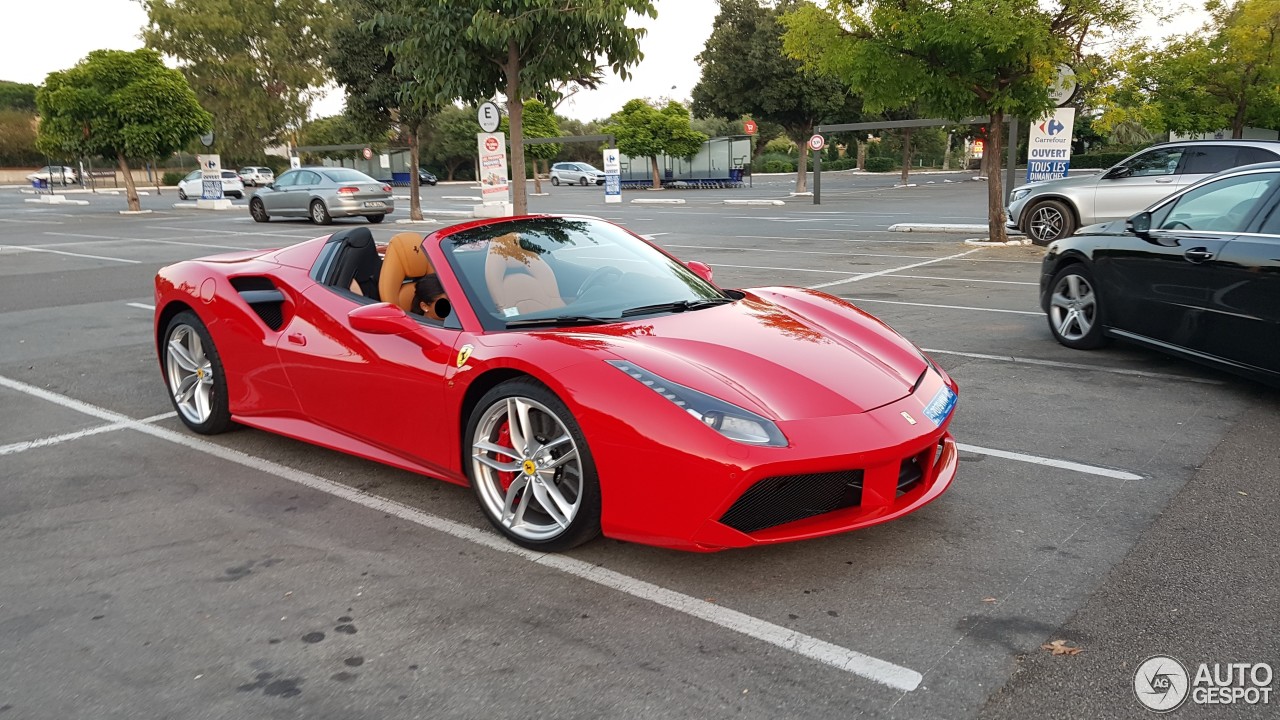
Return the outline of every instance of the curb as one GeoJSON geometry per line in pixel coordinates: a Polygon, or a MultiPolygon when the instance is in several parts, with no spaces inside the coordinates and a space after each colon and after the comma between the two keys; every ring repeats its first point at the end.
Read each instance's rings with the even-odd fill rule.
{"type": "Polygon", "coordinates": [[[681,205],[686,204],[685,199],[635,199],[631,200],[631,204],[666,204],[681,205]]]}
{"type": "Polygon", "coordinates": [[[989,226],[985,224],[956,224],[934,223],[898,223],[890,226],[888,230],[894,232],[926,232],[949,233],[980,233],[988,230],[989,226]]]}
{"type": "Polygon", "coordinates": [[[730,205],[759,205],[780,206],[784,206],[785,202],[781,200],[765,200],[761,199],[743,200],[728,199],[723,201],[723,204],[730,205]]]}

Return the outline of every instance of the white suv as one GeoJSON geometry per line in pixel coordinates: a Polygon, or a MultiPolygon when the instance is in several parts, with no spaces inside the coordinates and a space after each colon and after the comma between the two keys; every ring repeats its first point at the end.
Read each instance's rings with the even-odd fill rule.
{"type": "Polygon", "coordinates": [[[603,172],[588,164],[576,162],[562,162],[553,164],[550,174],[550,179],[553,185],[558,186],[563,183],[570,184],[576,184],[585,186],[590,184],[603,185],[605,181],[605,176],[603,172]]]}
{"type": "Polygon", "coordinates": [[[275,179],[273,170],[269,167],[253,166],[247,166],[239,169],[238,174],[242,182],[246,186],[264,186],[274,183],[275,179]]]}

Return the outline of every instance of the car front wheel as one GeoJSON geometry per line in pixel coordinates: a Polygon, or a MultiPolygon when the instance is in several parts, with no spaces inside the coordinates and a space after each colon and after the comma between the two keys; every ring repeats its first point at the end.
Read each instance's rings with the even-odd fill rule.
{"type": "Polygon", "coordinates": [[[1046,245],[1055,240],[1070,236],[1075,231],[1075,222],[1073,214],[1066,204],[1057,200],[1046,200],[1031,206],[1028,212],[1028,218],[1025,224],[1025,232],[1035,244],[1046,245]]]}
{"type": "Polygon", "coordinates": [[[513,379],[494,387],[479,401],[467,424],[469,456],[464,463],[473,489],[485,515],[498,531],[522,547],[547,552],[566,551],[599,535],[601,504],[597,474],[585,437],[566,405],[551,390],[531,379],[513,379]]]}
{"type": "Polygon", "coordinates": [[[269,216],[261,199],[255,197],[250,203],[250,214],[255,222],[264,223],[269,222],[269,216]]]}
{"type": "Polygon", "coordinates": [[[1063,268],[1057,272],[1051,282],[1052,291],[1049,299],[1048,320],[1052,334],[1062,345],[1075,349],[1094,349],[1106,344],[1106,339],[1102,331],[1102,302],[1097,292],[1095,280],[1089,268],[1082,264],[1076,263],[1063,268]]]}
{"type": "Polygon", "coordinates": [[[588,180],[586,176],[582,176],[579,181],[579,184],[584,187],[588,185],[588,180]]]}
{"type": "Polygon", "coordinates": [[[227,430],[231,425],[225,373],[217,350],[203,322],[192,311],[183,311],[170,320],[164,332],[162,348],[166,383],[171,401],[181,420],[190,429],[201,434],[216,434],[227,430]]]}

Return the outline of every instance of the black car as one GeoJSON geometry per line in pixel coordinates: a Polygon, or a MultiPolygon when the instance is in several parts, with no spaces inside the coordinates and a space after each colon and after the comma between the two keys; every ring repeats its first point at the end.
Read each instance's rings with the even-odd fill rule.
{"type": "Polygon", "coordinates": [[[1041,301],[1054,337],[1067,348],[1094,349],[1115,337],[1280,386],[1280,161],[1246,166],[1222,172],[1160,201],[1130,219],[1083,228],[1078,235],[1052,242],[1044,259],[1040,283],[1041,301]]]}
{"type": "Polygon", "coordinates": [[[434,186],[437,184],[438,180],[436,176],[425,169],[426,168],[418,167],[418,179],[420,185],[425,185],[434,186]]]}

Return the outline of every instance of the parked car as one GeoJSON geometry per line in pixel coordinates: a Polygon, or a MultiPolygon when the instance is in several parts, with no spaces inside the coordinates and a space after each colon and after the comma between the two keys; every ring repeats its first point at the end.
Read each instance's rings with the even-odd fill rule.
{"type": "Polygon", "coordinates": [[[272,217],[309,217],[315,224],[328,225],[336,217],[363,216],[371,223],[378,223],[395,210],[392,186],[353,169],[337,167],[305,167],[286,171],[270,186],[259,189],[250,202],[250,214],[256,222],[266,222],[272,217]]]}
{"type": "Polygon", "coordinates": [[[620,226],[590,217],[525,216],[472,221],[435,231],[398,233],[380,254],[368,227],[353,227],[281,249],[243,251],[168,265],[155,276],[155,331],[163,382],[181,422],[193,432],[214,435],[240,423],[472,488],[483,514],[510,542],[545,553],[566,550],[602,534],[617,539],[700,552],[818,538],[894,521],[938,499],[956,478],[959,450],[949,430],[959,393],[955,382],[914,344],[848,301],[814,290],[794,288],[723,289],[705,264],[682,261],[620,226]]]}
{"type": "Polygon", "coordinates": [[[1011,191],[1007,226],[1024,232],[1034,243],[1044,245],[1070,235],[1080,227],[1129,217],[1158,200],[1223,170],[1249,164],[1280,160],[1280,141],[1213,140],[1209,141],[1181,141],[1162,143],[1135,154],[1100,174],[1072,176],[1056,180],[1029,183],[1011,191]]]}
{"type": "Polygon", "coordinates": [[[437,177],[432,173],[421,167],[418,167],[418,174],[419,184],[422,185],[435,186],[438,181],[437,177]]]}
{"type": "MultiPolygon", "coordinates": [[[[178,185],[178,194],[180,199],[184,200],[203,197],[203,177],[202,170],[198,169],[189,173],[178,185]]],[[[234,170],[221,170],[223,196],[239,199],[244,197],[244,187],[239,175],[234,170]]]]}
{"type": "Polygon", "coordinates": [[[47,182],[52,178],[51,184],[71,185],[79,183],[78,176],[74,168],[66,166],[45,166],[26,176],[27,180],[33,182],[40,180],[47,182]]]}
{"type": "Polygon", "coordinates": [[[1116,337],[1280,386],[1280,242],[1280,162],[1231,169],[1162,200],[1132,217],[1082,229],[1078,235],[1053,242],[1044,258],[1040,282],[1041,304],[1054,337],[1067,348],[1094,349],[1116,337]]]}
{"type": "Polygon", "coordinates": [[[256,166],[247,166],[239,169],[238,174],[245,186],[263,186],[271,184],[275,181],[274,171],[270,167],[256,166]]]}
{"type": "Polygon", "coordinates": [[[588,185],[590,184],[603,185],[605,181],[605,176],[603,172],[588,164],[576,162],[561,162],[553,164],[550,173],[550,179],[553,185],[558,186],[563,183],[568,184],[588,185]]]}

